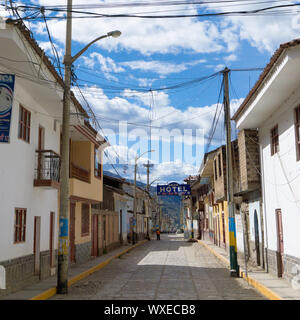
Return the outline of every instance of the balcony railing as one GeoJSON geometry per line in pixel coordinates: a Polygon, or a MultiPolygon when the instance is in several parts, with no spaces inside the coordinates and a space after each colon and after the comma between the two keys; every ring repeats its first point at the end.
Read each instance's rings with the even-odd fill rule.
{"type": "Polygon", "coordinates": [[[90,171],[86,169],[74,164],[75,163],[71,163],[70,178],[74,178],[85,182],[90,183],[90,171]]]}
{"type": "Polygon", "coordinates": [[[37,150],[36,153],[35,174],[34,185],[35,186],[58,187],[60,179],[60,156],[55,152],[51,150],[37,150]]]}

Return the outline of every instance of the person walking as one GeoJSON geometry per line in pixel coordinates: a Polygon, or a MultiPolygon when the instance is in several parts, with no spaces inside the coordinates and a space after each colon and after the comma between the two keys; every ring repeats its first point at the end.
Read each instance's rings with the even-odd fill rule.
{"type": "Polygon", "coordinates": [[[160,230],[158,229],[156,230],[157,240],[160,240],[160,230]]]}

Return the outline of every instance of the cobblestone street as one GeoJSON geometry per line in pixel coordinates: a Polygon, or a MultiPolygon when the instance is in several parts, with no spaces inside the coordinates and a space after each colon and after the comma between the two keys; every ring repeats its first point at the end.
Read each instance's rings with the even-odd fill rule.
{"type": "Polygon", "coordinates": [[[223,266],[221,262],[206,249],[197,243],[189,243],[178,235],[163,235],[160,241],[153,240],[114,260],[104,268],[96,272],[87,278],[70,287],[68,295],[55,295],[52,300],[86,299],[93,300],[175,300],[221,300],[261,300],[265,298],[259,294],[242,279],[230,278],[228,269],[223,266]]]}

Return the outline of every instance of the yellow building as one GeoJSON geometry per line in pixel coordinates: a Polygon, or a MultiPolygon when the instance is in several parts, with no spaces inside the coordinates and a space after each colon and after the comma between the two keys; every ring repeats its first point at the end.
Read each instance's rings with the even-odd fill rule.
{"type": "Polygon", "coordinates": [[[216,203],[213,207],[213,220],[215,233],[214,236],[214,241],[217,245],[226,249],[228,248],[229,244],[229,235],[228,216],[228,212],[227,201],[222,201],[218,203],[216,203]]]}
{"type": "Polygon", "coordinates": [[[229,245],[229,237],[228,214],[226,195],[226,183],[225,152],[225,146],[220,147],[204,155],[204,158],[199,171],[200,175],[200,179],[207,179],[208,187],[207,193],[203,196],[205,216],[206,221],[204,230],[209,233],[209,238],[217,245],[227,249],[229,245]]]}
{"type": "Polygon", "coordinates": [[[79,125],[71,126],[70,133],[70,168],[69,172],[70,176],[69,195],[70,200],[69,223],[69,254],[71,263],[82,263],[89,260],[93,256],[98,256],[99,228],[99,221],[98,216],[92,216],[91,211],[91,205],[100,203],[103,199],[103,179],[102,156],[103,148],[107,145],[105,140],[85,121],[84,125],[79,125]]]}

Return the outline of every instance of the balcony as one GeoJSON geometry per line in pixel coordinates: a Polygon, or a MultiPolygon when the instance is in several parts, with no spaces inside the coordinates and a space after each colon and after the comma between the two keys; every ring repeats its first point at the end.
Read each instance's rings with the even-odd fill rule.
{"type": "Polygon", "coordinates": [[[34,176],[34,186],[39,187],[47,187],[54,188],[58,189],[60,182],[60,156],[55,152],[51,150],[37,150],[36,153],[35,178],[34,176]]]}
{"type": "Polygon", "coordinates": [[[74,164],[75,163],[71,163],[70,170],[70,178],[74,178],[84,182],[90,183],[90,171],[86,169],[74,164]]]}

